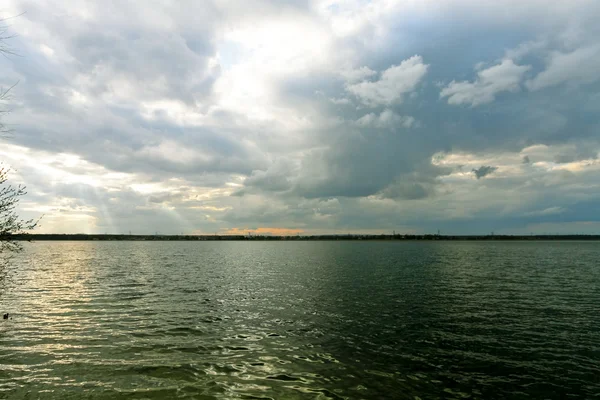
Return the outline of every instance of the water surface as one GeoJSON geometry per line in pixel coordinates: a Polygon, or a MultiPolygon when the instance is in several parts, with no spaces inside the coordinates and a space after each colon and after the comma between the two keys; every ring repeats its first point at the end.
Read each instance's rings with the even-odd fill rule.
{"type": "Polygon", "coordinates": [[[0,274],[0,312],[10,312],[12,319],[0,321],[0,398],[89,399],[159,399],[182,398],[207,399],[310,399],[561,398],[584,399],[600,397],[600,242],[40,242],[26,245],[26,251],[0,274]]]}

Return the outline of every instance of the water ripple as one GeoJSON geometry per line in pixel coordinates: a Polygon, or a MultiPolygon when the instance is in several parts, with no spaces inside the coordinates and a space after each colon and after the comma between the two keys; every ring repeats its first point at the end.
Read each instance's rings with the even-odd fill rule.
{"type": "Polygon", "coordinates": [[[599,243],[484,243],[234,242],[213,243],[59,242],[27,244],[26,251],[4,270],[0,296],[1,312],[10,312],[11,319],[0,322],[0,399],[50,398],[219,399],[422,399],[559,398],[588,399],[600,396],[600,320],[597,312],[600,299],[599,243]]]}

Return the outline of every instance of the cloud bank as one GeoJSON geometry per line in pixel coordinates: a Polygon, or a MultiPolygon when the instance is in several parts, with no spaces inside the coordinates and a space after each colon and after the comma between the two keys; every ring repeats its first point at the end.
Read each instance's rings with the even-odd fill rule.
{"type": "Polygon", "coordinates": [[[589,0],[559,2],[503,0],[491,3],[463,0],[440,2],[303,0],[283,2],[261,0],[247,4],[207,0],[172,2],[130,0],[117,3],[9,0],[3,4],[3,16],[21,15],[10,20],[9,30],[17,35],[10,43],[19,56],[0,59],[2,88],[17,83],[6,122],[16,133],[0,145],[0,160],[14,168],[13,180],[27,184],[29,193],[21,211],[27,217],[45,215],[40,232],[185,233],[245,232],[266,233],[427,232],[468,233],[597,232],[600,198],[600,52],[599,3],[589,0]]]}

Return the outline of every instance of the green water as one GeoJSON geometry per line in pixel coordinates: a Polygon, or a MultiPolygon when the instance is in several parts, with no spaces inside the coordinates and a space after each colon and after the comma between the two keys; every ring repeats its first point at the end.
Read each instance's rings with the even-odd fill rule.
{"type": "Polygon", "coordinates": [[[10,312],[12,319],[0,321],[0,398],[13,399],[239,399],[401,399],[470,398],[589,399],[600,396],[600,242],[234,242],[33,242],[0,275],[0,312],[10,312]]]}

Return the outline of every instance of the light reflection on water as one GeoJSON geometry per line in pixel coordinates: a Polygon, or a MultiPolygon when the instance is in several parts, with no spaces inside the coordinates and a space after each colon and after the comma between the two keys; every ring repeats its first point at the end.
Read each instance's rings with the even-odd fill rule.
{"type": "Polygon", "coordinates": [[[600,243],[552,242],[543,243],[437,242],[412,243],[390,242],[42,242],[30,244],[8,269],[0,291],[0,312],[10,312],[13,319],[0,322],[0,398],[262,398],[287,399],[492,398],[591,398],[600,392],[600,321],[597,313],[600,302],[600,243]]]}

